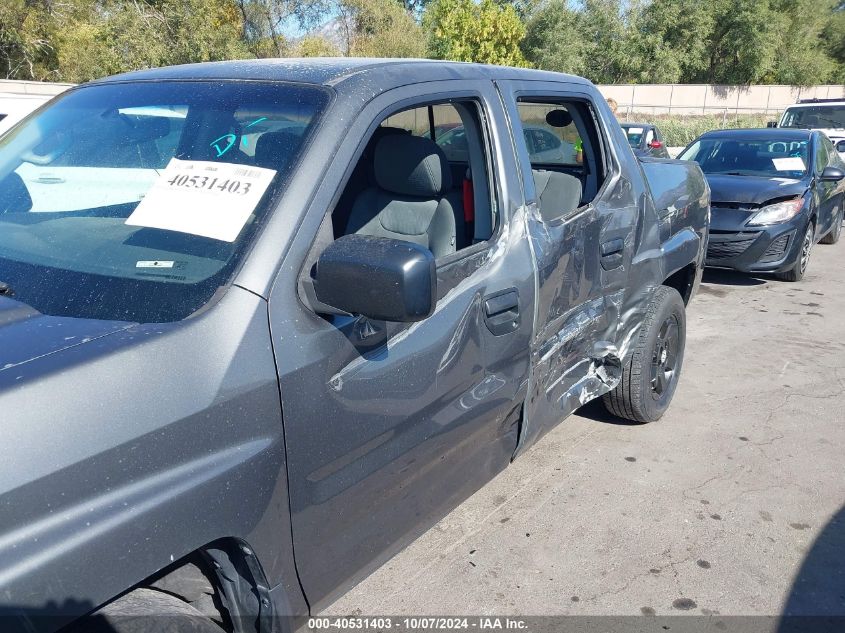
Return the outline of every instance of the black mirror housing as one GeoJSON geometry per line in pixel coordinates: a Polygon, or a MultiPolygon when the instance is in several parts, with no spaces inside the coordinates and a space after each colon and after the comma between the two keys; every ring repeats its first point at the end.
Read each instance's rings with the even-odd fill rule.
{"type": "Polygon", "coordinates": [[[420,321],[431,315],[436,304],[436,270],[434,257],[430,250],[411,242],[379,237],[353,234],[340,237],[327,247],[319,257],[316,267],[315,290],[317,299],[324,304],[352,314],[359,314],[375,320],[398,322],[420,321]]]}
{"type": "Polygon", "coordinates": [[[837,142],[836,147],[837,152],[841,153],[845,153],[845,140],[841,140],[837,142]]]}
{"type": "Polygon", "coordinates": [[[777,122],[775,121],[768,121],[766,125],[767,128],[776,128],[777,126],[777,122]]]}
{"type": "Polygon", "coordinates": [[[839,168],[831,166],[827,166],[823,171],[820,178],[822,181],[837,182],[845,178],[845,171],[839,168]]]}

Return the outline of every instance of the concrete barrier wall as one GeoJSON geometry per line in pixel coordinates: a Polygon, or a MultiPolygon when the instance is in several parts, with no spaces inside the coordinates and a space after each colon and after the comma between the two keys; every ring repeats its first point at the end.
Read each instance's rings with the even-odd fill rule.
{"type": "Polygon", "coordinates": [[[619,105],[618,115],[623,116],[629,112],[656,114],[698,115],[722,113],[736,114],[749,113],[779,113],[787,106],[805,98],[845,98],[845,85],[825,85],[806,87],[776,85],[738,86],[734,85],[666,84],[648,85],[621,84],[597,86],[605,97],[615,99],[619,105]]]}
{"type": "Polygon", "coordinates": [[[0,95],[26,95],[53,96],[61,93],[74,85],[67,83],[55,83],[30,81],[0,80],[0,95]]]}

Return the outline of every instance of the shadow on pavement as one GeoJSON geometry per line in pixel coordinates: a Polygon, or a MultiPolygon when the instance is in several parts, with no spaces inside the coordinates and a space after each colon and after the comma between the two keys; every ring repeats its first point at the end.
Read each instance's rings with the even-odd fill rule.
{"type": "Polygon", "coordinates": [[[762,285],[775,279],[773,277],[762,275],[745,273],[729,270],[706,268],[702,279],[702,283],[738,286],[749,286],[762,285]]]}
{"type": "Polygon", "coordinates": [[[841,631],[845,630],[845,507],[844,505],[825,527],[813,544],[796,575],[783,611],[778,633],[791,633],[841,631]]]}
{"type": "Polygon", "coordinates": [[[576,410],[575,414],[588,419],[599,422],[616,425],[627,426],[640,426],[641,423],[616,417],[607,411],[600,399],[596,399],[589,402],[576,410]]]}

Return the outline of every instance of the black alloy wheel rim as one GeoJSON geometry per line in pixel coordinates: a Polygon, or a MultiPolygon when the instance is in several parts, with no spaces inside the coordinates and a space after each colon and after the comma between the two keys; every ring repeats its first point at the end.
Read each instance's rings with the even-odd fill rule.
{"type": "Polygon", "coordinates": [[[651,366],[651,387],[653,395],[657,400],[669,391],[676,374],[680,342],[680,326],[676,315],[672,314],[664,320],[660,327],[654,349],[651,366]]]}
{"type": "Polygon", "coordinates": [[[800,258],[800,271],[802,276],[806,270],[809,261],[813,243],[813,226],[810,225],[805,235],[800,258]]]}

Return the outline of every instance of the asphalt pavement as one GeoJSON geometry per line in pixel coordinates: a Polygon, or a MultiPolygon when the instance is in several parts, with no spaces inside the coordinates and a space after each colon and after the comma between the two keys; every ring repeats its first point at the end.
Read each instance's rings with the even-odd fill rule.
{"type": "Polygon", "coordinates": [[[805,280],[797,284],[721,271],[707,271],[701,290],[689,307],[686,357],[681,380],[670,410],[660,421],[646,425],[627,424],[609,417],[596,402],[570,417],[470,499],[323,613],[339,615],[487,614],[504,615],[667,615],[687,613],[732,615],[845,614],[845,239],[838,246],[816,245],[805,280]]]}

